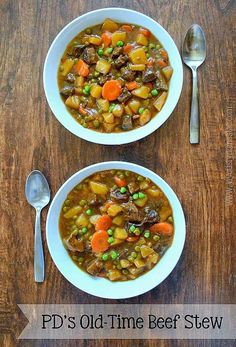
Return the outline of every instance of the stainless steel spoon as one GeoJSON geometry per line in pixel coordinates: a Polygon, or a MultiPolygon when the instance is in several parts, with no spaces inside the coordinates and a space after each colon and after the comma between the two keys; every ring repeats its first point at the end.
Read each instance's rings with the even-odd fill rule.
{"type": "Polygon", "coordinates": [[[37,170],[33,170],[29,175],[26,180],[25,191],[26,198],[29,204],[34,207],[36,211],[35,230],[34,256],[34,272],[35,282],[44,282],[44,257],[42,241],[41,228],[41,210],[49,203],[50,199],[50,191],[48,183],[46,179],[42,173],[37,170]]]}
{"type": "Polygon", "coordinates": [[[205,35],[202,28],[198,24],[193,24],[188,30],[185,37],[183,46],[182,51],[182,55],[184,63],[192,70],[192,99],[191,103],[190,126],[190,144],[198,144],[200,140],[200,122],[198,102],[198,89],[197,72],[197,68],[204,62],[206,55],[206,44],[205,35]]]}

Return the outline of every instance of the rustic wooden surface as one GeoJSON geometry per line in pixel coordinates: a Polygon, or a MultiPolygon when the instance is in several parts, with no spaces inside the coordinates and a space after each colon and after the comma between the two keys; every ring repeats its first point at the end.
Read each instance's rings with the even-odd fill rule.
{"type": "Polygon", "coordinates": [[[159,287],[139,297],[119,302],[124,303],[236,303],[236,271],[235,197],[232,191],[233,180],[231,166],[231,158],[235,137],[234,129],[235,87],[233,36],[235,21],[235,1],[207,0],[178,1],[108,0],[67,1],[53,0],[1,0],[0,54],[0,98],[1,116],[0,139],[1,182],[0,303],[0,346],[25,346],[131,346],[189,347],[196,346],[211,347],[233,346],[233,341],[127,341],[17,341],[16,339],[26,322],[16,303],[105,303],[110,301],[96,298],[76,289],[61,276],[51,259],[45,241],[45,225],[46,209],[43,214],[43,234],[46,258],[46,281],[42,284],[35,284],[33,278],[33,242],[34,212],[25,201],[24,190],[26,176],[33,169],[41,169],[49,180],[53,195],[64,181],[79,169],[96,162],[115,159],[131,161],[145,166],[155,171],[173,187],[182,202],[187,222],[187,238],[184,252],[175,270],[159,287]],[[45,99],[42,80],[43,63],[48,49],[55,36],[68,22],[87,11],[110,6],[131,8],[149,15],[166,28],[180,49],[186,29],[193,23],[199,23],[205,30],[207,42],[207,59],[199,72],[201,123],[201,145],[191,146],[188,140],[188,121],[190,106],[191,82],[189,69],[184,68],[184,84],[181,98],[171,118],[155,133],[139,142],[118,147],[110,147],[90,144],[74,136],[61,126],[52,114],[45,99]]]}

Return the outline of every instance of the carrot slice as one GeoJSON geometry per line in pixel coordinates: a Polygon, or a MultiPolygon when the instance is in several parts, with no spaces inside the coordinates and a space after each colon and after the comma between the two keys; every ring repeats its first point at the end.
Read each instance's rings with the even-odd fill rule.
{"type": "Polygon", "coordinates": [[[126,55],[127,54],[132,50],[132,45],[128,43],[124,46],[123,51],[126,55]]]}
{"type": "Polygon", "coordinates": [[[105,230],[99,230],[94,233],[92,237],[91,242],[92,251],[96,253],[98,253],[106,251],[109,247],[109,245],[108,240],[109,236],[105,230]]]}
{"type": "Polygon", "coordinates": [[[95,227],[96,231],[102,230],[106,230],[110,228],[112,224],[112,220],[110,216],[106,215],[102,215],[96,222],[95,227]]]}
{"type": "Polygon", "coordinates": [[[131,91],[132,90],[136,89],[139,85],[136,81],[132,81],[127,83],[126,84],[127,89],[131,91]]]}
{"type": "Polygon", "coordinates": [[[89,72],[89,68],[87,64],[81,59],[79,59],[75,66],[75,70],[77,71],[79,75],[84,77],[88,76],[89,72]]]}
{"type": "Polygon", "coordinates": [[[161,67],[166,67],[168,65],[166,61],[163,59],[161,58],[157,60],[157,64],[161,67]]]}
{"type": "Polygon", "coordinates": [[[121,84],[116,80],[109,80],[103,85],[102,94],[103,98],[108,100],[111,101],[112,101],[118,98],[121,93],[121,88],[122,90],[121,84]]]}
{"type": "Polygon", "coordinates": [[[128,242],[136,242],[139,238],[139,236],[132,236],[130,237],[129,237],[125,240],[128,242]]]}
{"type": "Polygon", "coordinates": [[[142,33],[145,37],[150,38],[151,34],[150,31],[144,28],[140,28],[139,30],[141,34],[142,33]]]}
{"type": "Polygon", "coordinates": [[[118,187],[123,187],[127,185],[127,183],[125,179],[122,179],[117,176],[114,176],[114,178],[115,182],[118,187]]]}
{"type": "Polygon", "coordinates": [[[131,25],[125,24],[121,26],[120,29],[127,32],[132,32],[133,29],[131,25]]]}
{"type": "Polygon", "coordinates": [[[150,227],[150,231],[154,233],[158,233],[169,236],[173,234],[173,225],[169,223],[165,222],[159,222],[161,223],[157,223],[150,227]]]}
{"type": "Polygon", "coordinates": [[[108,31],[104,32],[101,36],[101,37],[105,47],[107,47],[111,44],[112,38],[112,34],[109,32],[108,31]]]}

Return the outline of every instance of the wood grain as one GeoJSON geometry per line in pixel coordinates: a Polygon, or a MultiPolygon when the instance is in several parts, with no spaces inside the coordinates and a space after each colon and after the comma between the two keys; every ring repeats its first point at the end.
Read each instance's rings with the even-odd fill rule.
{"type": "MultiPolygon", "coordinates": [[[[197,0],[188,1],[96,0],[78,1],[49,0],[0,0],[1,17],[0,34],[0,106],[1,110],[0,145],[1,204],[0,225],[1,234],[0,257],[0,346],[16,346],[33,347],[52,346],[139,346],[182,347],[193,346],[210,347],[234,346],[233,341],[121,341],[17,341],[16,339],[26,322],[17,307],[17,303],[105,303],[109,301],[91,296],[76,289],[62,277],[52,261],[45,244],[46,263],[46,281],[40,285],[33,282],[33,240],[34,212],[25,201],[24,186],[26,177],[32,169],[41,169],[49,180],[53,195],[64,181],[77,170],[95,162],[117,159],[134,162],[145,166],[155,171],[173,187],[182,202],[187,222],[187,237],[185,249],[180,261],[170,276],[157,288],[136,298],[120,301],[120,303],[236,303],[236,271],[235,196],[233,190],[236,182],[231,169],[233,150],[235,146],[235,46],[235,1],[213,0],[209,1],[197,0]],[[46,102],[43,89],[42,76],[43,63],[50,44],[62,27],[74,18],[90,10],[108,6],[132,8],[149,15],[166,28],[180,49],[185,31],[193,23],[199,23],[205,30],[207,42],[207,60],[199,71],[201,124],[201,145],[191,146],[188,140],[188,127],[190,106],[191,84],[190,70],[184,69],[184,84],[181,98],[171,118],[154,134],[138,142],[118,147],[112,147],[90,144],[74,136],[61,126],[52,114],[46,102]]],[[[46,210],[43,214],[43,237],[45,242],[45,224],[46,210]]]]}

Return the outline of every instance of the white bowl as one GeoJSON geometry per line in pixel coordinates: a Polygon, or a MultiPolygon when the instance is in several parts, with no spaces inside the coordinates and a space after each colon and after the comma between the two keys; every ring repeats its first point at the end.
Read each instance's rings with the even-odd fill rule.
{"type": "Polygon", "coordinates": [[[62,29],[54,40],[48,52],[45,62],[43,76],[45,93],[49,105],[52,111],[60,123],[72,133],[81,138],[96,143],[110,145],[118,145],[132,142],[140,139],[150,134],[157,129],[168,119],[175,107],[181,94],[183,79],[183,71],[181,59],[177,48],[171,37],[163,27],[151,18],[141,13],[135,11],[122,8],[105,8],[87,13],[77,18],[71,22],[63,29],[62,29]],[[166,101],[161,111],[146,125],[128,132],[114,133],[109,134],[96,132],[82,127],[70,114],[60,96],[57,80],[57,73],[60,60],[69,42],[80,32],[86,28],[103,22],[104,19],[108,17],[116,21],[134,24],[148,28],[160,41],[168,52],[170,61],[174,71],[170,83],[169,93],[166,101]]]}
{"type": "Polygon", "coordinates": [[[64,183],[55,196],[52,202],[48,213],[46,227],[46,234],[49,251],[54,262],[59,270],[68,281],[78,288],[90,294],[100,297],[112,299],[120,299],[137,296],[150,290],[159,284],[171,273],[178,261],[182,252],[185,240],[185,219],[181,205],[176,195],[166,182],[155,173],[141,166],[127,162],[111,161],[96,164],[86,167],[73,175],[64,183]],[[106,279],[91,276],[87,273],[79,269],[71,259],[63,244],[59,230],[59,217],[62,206],[69,192],[85,178],[97,172],[111,169],[119,169],[132,171],[149,178],[160,187],[168,199],[172,207],[174,220],[175,230],[173,242],[171,246],[153,269],[142,275],[136,279],[123,282],[112,282],[106,279]]]}

